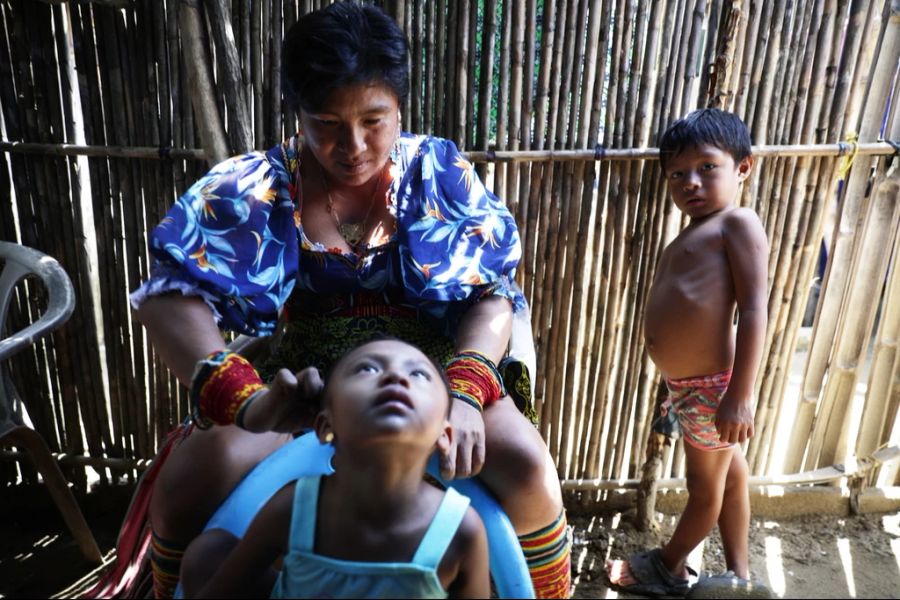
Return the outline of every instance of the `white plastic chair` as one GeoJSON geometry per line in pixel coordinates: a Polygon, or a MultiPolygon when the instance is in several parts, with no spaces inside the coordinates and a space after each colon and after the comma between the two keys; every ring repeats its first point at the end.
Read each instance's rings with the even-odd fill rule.
{"type": "Polygon", "coordinates": [[[32,345],[65,323],[73,311],[75,304],[74,291],[70,279],[56,260],[36,250],[11,242],[0,242],[0,261],[4,262],[0,276],[0,444],[16,446],[29,454],[84,556],[88,561],[98,564],[102,562],[101,552],[68,485],[56,461],[51,454],[46,442],[39,433],[24,424],[21,414],[22,401],[11,378],[9,363],[11,357],[32,345]],[[4,337],[8,311],[16,283],[28,276],[36,276],[48,290],[48,305],[43,315],[36,321],[22,330],[4,337]]]}

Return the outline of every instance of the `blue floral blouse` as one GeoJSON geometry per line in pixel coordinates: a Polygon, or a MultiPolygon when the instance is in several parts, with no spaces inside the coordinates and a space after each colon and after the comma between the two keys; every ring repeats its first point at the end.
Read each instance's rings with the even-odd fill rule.
{"type": "Polygon", "coordinates": [[[405,134],[400,137],[391,155],[392,184],[386,201],[397,222],[396,231],[385,244],[346,254],[310,241],[303,231],[301,186],[299,182],[301,138],[295,136],[265,153],[254,152],[230,158],[216,165],[179,198],[150,236],[150,251],[155,259],[150,279],[130,296],[135,308],[150,296],[173,291],[202,297],[210,307],[221,328],[257,336],[273,333],[279,311],[295,288],[315,293],[377,292],[400,287],[405,303],[440,321],[454,320],[470,303],[490,293],[508,298],[517,312],[525,306],[525,299],[512,280],[522,251],[515,221],[504,204],[488,191],[451,140],[405,134]]]}

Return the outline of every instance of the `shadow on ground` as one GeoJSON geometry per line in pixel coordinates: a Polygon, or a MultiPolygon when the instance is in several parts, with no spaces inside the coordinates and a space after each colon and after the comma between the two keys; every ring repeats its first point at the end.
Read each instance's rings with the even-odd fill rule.
{"type": "MultiPolygon", "coordinates": [[[[47,490],[37,485],[18,485],[4,488],[0,495],[0,573],[0,597],[74,597],[97,580],[102,569],[86,561],[82,556],[74,539],[68,531],[47,490]]],[[[111,561],[119,528],[134,487],[121,485],[101,488],[89,494],[75,494],[78,502],[106,560],[111,561]]]]}

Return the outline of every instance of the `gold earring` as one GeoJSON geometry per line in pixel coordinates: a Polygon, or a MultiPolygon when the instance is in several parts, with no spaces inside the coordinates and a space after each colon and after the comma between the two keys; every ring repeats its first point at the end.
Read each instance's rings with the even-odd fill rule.
{"type": "Polygon", "coordinates": [[[334,434],[333,432],[329,432],[324,435],[324,443],[331,443],[334,439],[334,434]]]}

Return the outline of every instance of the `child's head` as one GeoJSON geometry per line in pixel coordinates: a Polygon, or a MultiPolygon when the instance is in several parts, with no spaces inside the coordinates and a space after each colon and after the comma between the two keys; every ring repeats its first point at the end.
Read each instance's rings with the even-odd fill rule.
{"type": "Polygon", "coordinates": [[[665,173],[671,160],[689,148],[697,148],[704,145],[712,146],[730,155],[737,165],[752,153],[749,130],[742,120],[735,114],[717,109],[708,108],[697,110],[678,120],[665,131],[659,146],[661,168],[665,173]]]}
{"type": "Polygon", "coordinates": [[[377,338],[362,344],[351,350],[335,363],[327,376],[323,396],[323,408],[316,423],[316,429],[320,439],[333,438],[335,442],[366,444],[383,440],[417,444],[429,449],[435,445],[449,442],[449,413],[451,405],[447,381],[443,371],[436,363],[417,348],[401,340],[390,338],[377,338]]]}
{"type": "Polygon", "coordinates": [[[753,163],[749,134],[745,125],[736,115],[715,109],[704,109],[696,111],[677,121],[666,131],[660,144],[660,161],[673,201],[679,209],[692,219],[702,219],[735,204],[741,182],[749,175],[753,163]]]}

